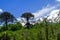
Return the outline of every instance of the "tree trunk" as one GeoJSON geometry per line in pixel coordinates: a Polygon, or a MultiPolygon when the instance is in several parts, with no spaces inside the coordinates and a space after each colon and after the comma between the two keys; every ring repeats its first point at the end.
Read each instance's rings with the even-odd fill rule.
{"type": "Polygon", "coordinates": [[[5,22],[6,29],[5,27],[5,30],[9,29],[8,28],[7,23],[7,19],[5,22]]]}
{"type": "Polygon", "coordinates": [[[27,26],[26,24],[28,30],[29,28],[29,19],[27,17],[27,24],[26,22],[27,26]]]}

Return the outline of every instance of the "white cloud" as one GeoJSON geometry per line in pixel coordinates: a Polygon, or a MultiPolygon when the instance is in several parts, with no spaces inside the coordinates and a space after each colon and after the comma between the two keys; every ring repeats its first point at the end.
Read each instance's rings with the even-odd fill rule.
{"type": "Polygon", "coordinates": [[[22,25],[23,26],[24,26],[26,22],[24,18],[19,18],[21,17],[17,18],[17,21],[21,23],[22,25]]]}
{"type": "MultiPolygon", "coordinates": [[[[50,18],[53,16],[56,17],[58,15],[54,14],[56,11],[58,11],[58,10],[54,10],[60,5],[58,4],[54,6],[52,6],[48,4],[48,5],[40,10],[38,10],[34,13],[33,13],[36,19],[43,18],[41,17],[47,17],[44,15],[50,15],[49,19],[50,18]],[[50,12],[52,13],[49,13],[50,12]]],[[[19,21],[22,19],[18,18],[18,22],[19,21]]],[[[24,24],[22,21],[22,25],[24,25],[26,22],[24,24]]],[[[40,19],[42,20],[44,19],[40,19]]]]}
{"type": "Polygon", "coordinates": [[[60,2],[60,0],[55,0],[59,2],[60,2]]]}
{"type": "Polygon", "coordinates": [[[58,5],[53,6],[47,5],[46,7],[42,8],[43,9],[36,11],[38,12],[33,13],[36,19],[37,18],[38,18],[45,15],[51,11],[57,8],[58,5]]]}
{"type": "Polygon", "coordinates": [[[0,8],[0,12],[3,12],[2,8],[1,10],[0,8]]]}
{"type": "Polygon", "coordinates": [[[53,22],[56,22],[54,21],[56,17],[58,17],[59,12],[60,10],[58,9],[51,11],[51,13],[50,13],[48,18],[47,19],[53,22]]]}
{"type": "Polygon", "coordinates": [[[59,12],[59,10],[58,9],[51,11],[51,13],[49,15],[48,19],[53,19],[57,17],[59,15],[57,15],[59,12]]]}
{"type": "Polygon", "coordinates": [[[21,20],[20,16],[19,18],[17,18],[18,21],[22,21],[21,20]]]}

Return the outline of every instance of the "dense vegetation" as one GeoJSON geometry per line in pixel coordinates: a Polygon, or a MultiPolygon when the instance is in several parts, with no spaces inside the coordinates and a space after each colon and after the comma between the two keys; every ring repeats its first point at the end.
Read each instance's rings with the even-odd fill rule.
{"type": "MultiPolygon", "coordinates": [[[[46,18],[42,21],[44,22],[38,23],[37,23],[34,25],[29,26],[29,29],[28,27],[27,29],[28,25],[26,28],[26,26],[22,26],[20,22],[16,22],[14,25],[14,23],[8,24],[5,26],[6,25],[1,26],[0,29],[0,40],[60,40],[60,22],[55,23],[51,23],[46,20],[46,18]],[[7,31],[6,28],[5,30],[6,26],[8,27],[7,31]]],[[[30,15],[30,17],[31,17],[31,16],[30,15]]]]}
{"type": "MultiPolygon", "coordinates": [[[[33,28],[27,29],[26,27],[22,27],[20,23],[20,25],[18,24],[10,24],[8,25],[9,29],[8,30],[4,30],[4,27],[0,27],[2,28],[0,31],[0,39],[6,32],[7,34],[10,38],[11,40],[15,40],[13,39],[18,40],[46,40],[46,30],[45,32],[46,28],[46,25],[45,27],[44,23],[36,23],[36,24],[31,27],[33,28]]],[[[47,27],[49,28],[48,29],[48,39],[51,40],[55,40],[59,39],[60,40],[60,23],[52,23],[54,24],[49,23],[47,27]]]]}

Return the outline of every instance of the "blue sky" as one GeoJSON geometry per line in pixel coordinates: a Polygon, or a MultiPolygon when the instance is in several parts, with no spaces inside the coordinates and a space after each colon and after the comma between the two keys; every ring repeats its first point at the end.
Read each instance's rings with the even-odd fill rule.
{"type": "Polygon", "coordinates": [[[33,13],[34,15],[39,17],[39,14],[40,16],[42,15],[46,15],[46,13],[48,14],[51,11],[55,9],[60,9],[59,7],[60,7],[60,6],[56,6],[60,4],[60,0],[0,0],[0,9],[2,9],[3,11],[7,11],[14,15],[17,18],[20,17],[22,15],[22,13],[24,13],[24,12],[30,12],[33,13]],[[50,8],[51,10],[49,10],[49,11],[48,10],[46,12],[44,11],[44,8],[46,10],[47,8],[49,9],[50,8]],[[45,12],[45,14],[40,11],[42,11],[45,12]],[[38,14],[38,15],[35,14],[38,14]],[[42,14],[40,15],[40,14],[42,14]],[[52,9],[51,8],[52,8],[52,9]],[[47,12],[48,11],[48,12],[47,12]]]}

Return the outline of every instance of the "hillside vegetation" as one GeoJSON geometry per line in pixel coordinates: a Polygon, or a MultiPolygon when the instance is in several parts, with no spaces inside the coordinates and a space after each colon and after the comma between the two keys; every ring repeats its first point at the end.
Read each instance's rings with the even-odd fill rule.
{"type": "MultiPolygon", "coordinates": [[[[10,40],[46,40],[46,26],[44,25],[44,23],[36,23],[35,25],[32,26],[32,28],[28,29],[26,27],[22,27],[21,24],[19,25],[19,24],[10,24],[8,25],[9,28],[8,30],[4,30],[4,27],[2,27],[2,29],[0,30],[0,39],[1,37],[4,38],[5,35],[7,34],[10,39],[10,40]],[[15,29],[11,29],[11,27],[15,29]],[[16,27],[15,27],[16,26],[16,27]],[[2,31],[3,30],[3,31],[2,31]],[[5,34],[5,35],[4,34],[5,34]],[[3,37],[2,36],[3,36],[3,37]]],[[[47,27],[48,27],[48,38],[49,40],[58,40],[59,39],[60,40],[60,23],[53,23],[52,25],[51,23],[48,23],[47,27]]]]}

